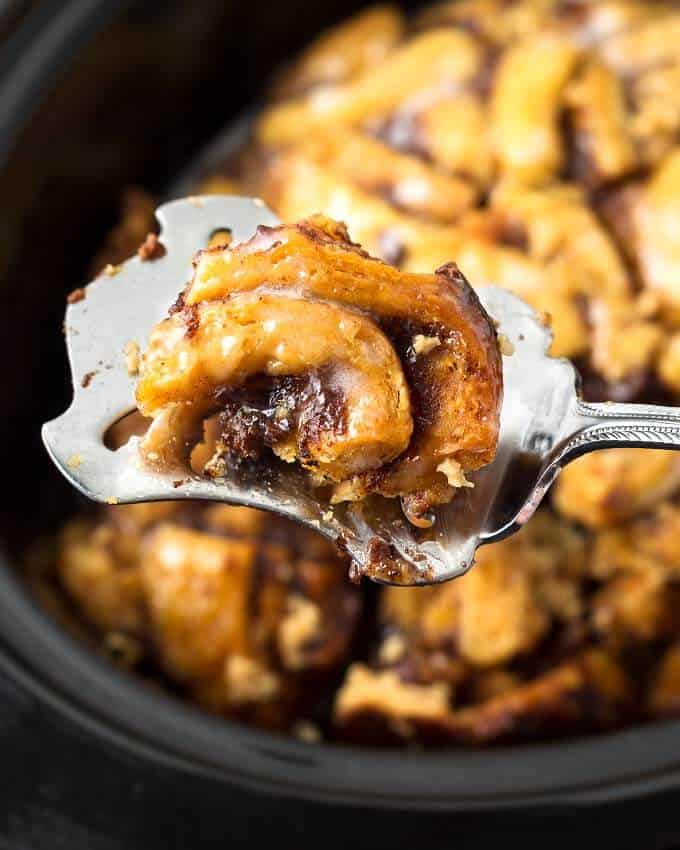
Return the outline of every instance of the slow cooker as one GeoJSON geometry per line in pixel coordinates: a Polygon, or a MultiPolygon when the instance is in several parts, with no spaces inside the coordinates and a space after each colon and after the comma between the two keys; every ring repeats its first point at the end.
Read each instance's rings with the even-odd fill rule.
{"type": "Polygon", "coordinates": [[[209,140],[260,95],[268,74],[319,30],[362,5],[356,1],[242,3],[223,0],[177,0],[160,4],[88,0],[0,3],[0,267],[3,301],[1,344],[5,391],[0,450],[5,473],[1,490],[0,639],[0,783],[0,847],[104,847],[203,846],[221,840],[237,844],[258,841],[364,847],[489,846],[512,838],[534,846],[585,841],[587,847],[669,847],[680,840],[680,826],[674,823],[673,801],[680,788],[680,720],[565,742],[474,751],[402,752],[307,744],[216,719],[121,674],[69,637],[38,605],[21,582],[18,565],[28,543],[52,530],[77,499],[51,466],[39,440],[39,424],[63,410],[70,396],[60,328],[65,294],[84,279],[92,249],[113,220],[119,187],[136,181],[160,193],[209,140]]]}

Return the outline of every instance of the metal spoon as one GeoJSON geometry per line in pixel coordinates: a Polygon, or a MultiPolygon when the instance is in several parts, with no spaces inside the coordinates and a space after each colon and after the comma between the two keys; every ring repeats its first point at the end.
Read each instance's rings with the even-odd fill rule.
{"type": "Polygon", "coordinates": [[[451,503],[438,509],[431,529],[417,529],[403,519],[397,501],[374,497],[361,502],[330,506],[311,489],[307,479],[295,465],[273,466],[265,477],[241,471],[223,480],[155,473],[139,465],[137,436],[115,451],[106,447],[103,438],[110,426],[135,409],[134,394],[135,378],[126,367],[124,350],[131,341],[145,349],[150,329],[163,316],[176,293],[190,276],[192,257],[216,229],[230,229],[235,243],[251,237],[258,225],[277,225],[279,220],[261,201],[247,198],[205,196],[165,203],[157,212],[165,255],[149,263],[133,258],[89,284],[82,299],[67,307],[65,329],[74,387],[73,403],[63,415],[43,425],[42,436],[50,455],[67,479],[87,496],[99,502],[126,503],[160,500],[191,499],[222,501],[277,512],[313,528],[340,543],[353,558],[355,572],[385,583],[428,584],[460,576],[472,565],[476,548],[511,534],[529,520],[562,467],[585,452],[612,447],[680,448],[680,410],[657,406],[584,402],[578,396],[578,377],[570,361],[547,356],[552,335],[523,301],[501,288],[485,287],[479,291],[481,302],[514,347],[514,354],[504,358],[504,397],[499,445],[494,463],[471,476],[475,488],[462,490],[451,503]],[[382,561],[369,558],[369,551],[389,553],[382,561]]]}

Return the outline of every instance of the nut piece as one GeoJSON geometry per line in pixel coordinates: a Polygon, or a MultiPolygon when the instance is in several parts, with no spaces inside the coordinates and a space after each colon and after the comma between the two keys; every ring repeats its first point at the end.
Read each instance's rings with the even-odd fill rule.
{"type": "Polygon", "coordinates": [[[425,336],[421,334],[416,334],[413,338],[412,342],[413,350],[416,355],[427,354],[439,346],[441,342],[439,338],[435,336],[425,336]]]}
{"type": "Polygon", "coordinates": [[[126,368],[130,376],[134,376],[139,373],[140,361],[140,346],[134,341],[130,340],[125,346],[123,351],[126,368]]]}
{"type": "Polygon", "coordinates": [[[445,475],[450,486],[456,488],[472,488],[475,486],[473,482],[469,481],[465,476],[462,466],[453,458],[447,458],[437,466],[437,471],[441,472],[445,475]]]}

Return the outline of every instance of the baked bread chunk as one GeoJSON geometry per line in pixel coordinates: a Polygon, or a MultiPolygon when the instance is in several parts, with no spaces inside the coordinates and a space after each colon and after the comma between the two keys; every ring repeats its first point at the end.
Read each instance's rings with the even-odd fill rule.
{"type": "Polygon", "coordinates": [[[267,464],[274,458],[301,464],[316,484],[332,484],[332,501],[359,500],[371,493],[401,498],[407,518],[425,525],[430,507],[451,500],[457,487],[467,485],[465,474],[492,461],[498,438],[502,392],[501,356],[494,327],[467,281],[452,262],[429,275],[400,272],[352,243],[344,226],[318,216],[294,225],[260,229],[250,241],[239,246],[210,248],[197,254],[193,277],[169,316],[154,328],[141,367],[136,399],[141,413],[153,420],[141,447],[146,460],[157,466],[189,461],[194,471],[217,477],[227,475],[230,465],[248,460],[267,464]]]}

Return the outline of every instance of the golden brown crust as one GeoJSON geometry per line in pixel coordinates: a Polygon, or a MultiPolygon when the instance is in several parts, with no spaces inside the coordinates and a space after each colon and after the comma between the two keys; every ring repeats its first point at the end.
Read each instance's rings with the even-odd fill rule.
{"type": "MultiPolygon", "coordinates": [[[[337,386],[338,403],[322,402],[311,377],[299,393],[312,392],[316,397],[300,410],[298,422],[291,426],[297,410],[286,406],[278,416],[282,434],[274,433],[270,448],[287,462],[296,459],[322,480],[342,481],[367,469],[385,464],[406,450],[412,431],[408,391],[400,363],[388,341],[373,322],[334,305],[300,299],[243,292],[223,300],[200,303],[191,314],[197,326],[188,333],[184,314],[175,314],[155,329],[144,357],[136,398],[143,414],[155,419],[142,444],[146,459],[168,465],[168,451],[178,446],[194,447],[191,442],[205,418],[221,411],[220,394],[235,390],[261,374],[275,379],[326,373],[330,387],[337,386]],[[225,338],[232,347],[226,356],[225,338]],[[186,423],[179,427],[179,417],[186,417],[186,423]]],[[[248,448],[234,437],[224,448],[247,457],[248,448]]]]}
{"type": "MultiPolygon", "coordinates": [[[[234,248],[205,250],[196,257],[194,277],[182,297],[183,308],[155,328],[143,361],[137,399],[141,412],[155,420],[143,444],[146,457],[164,462],[195,435],[203,418],[220,411],[219,394],[238,389],[256,376],[305,379],[298,387],[288,384],[287,395],[275,395],[285,412],[269,425],[264,438],[276,454],[288,461],[296,459],[318,478],[336,482],[334,500],[359,499],[372,492],[408,498],[410,516],[424,515],[433,504],[450,500],[454,490],[441,465],[455,461],[464,472],[482,467],[493,458],[499,427],[502,375],[495,329],[464,278],[453,264],[441,267],[434,275],[407,274],[372,258],[348,240],[347,232],[335,222],[319,218],[273,229],[261,228],[251,241],[234,248]],[[304,400],[312,392],[326,400],[315,414],[316,399],[304,400]]],[[[242,434],[223,436],[218,448],[248,454],[250,444],[242,434]]]]}

